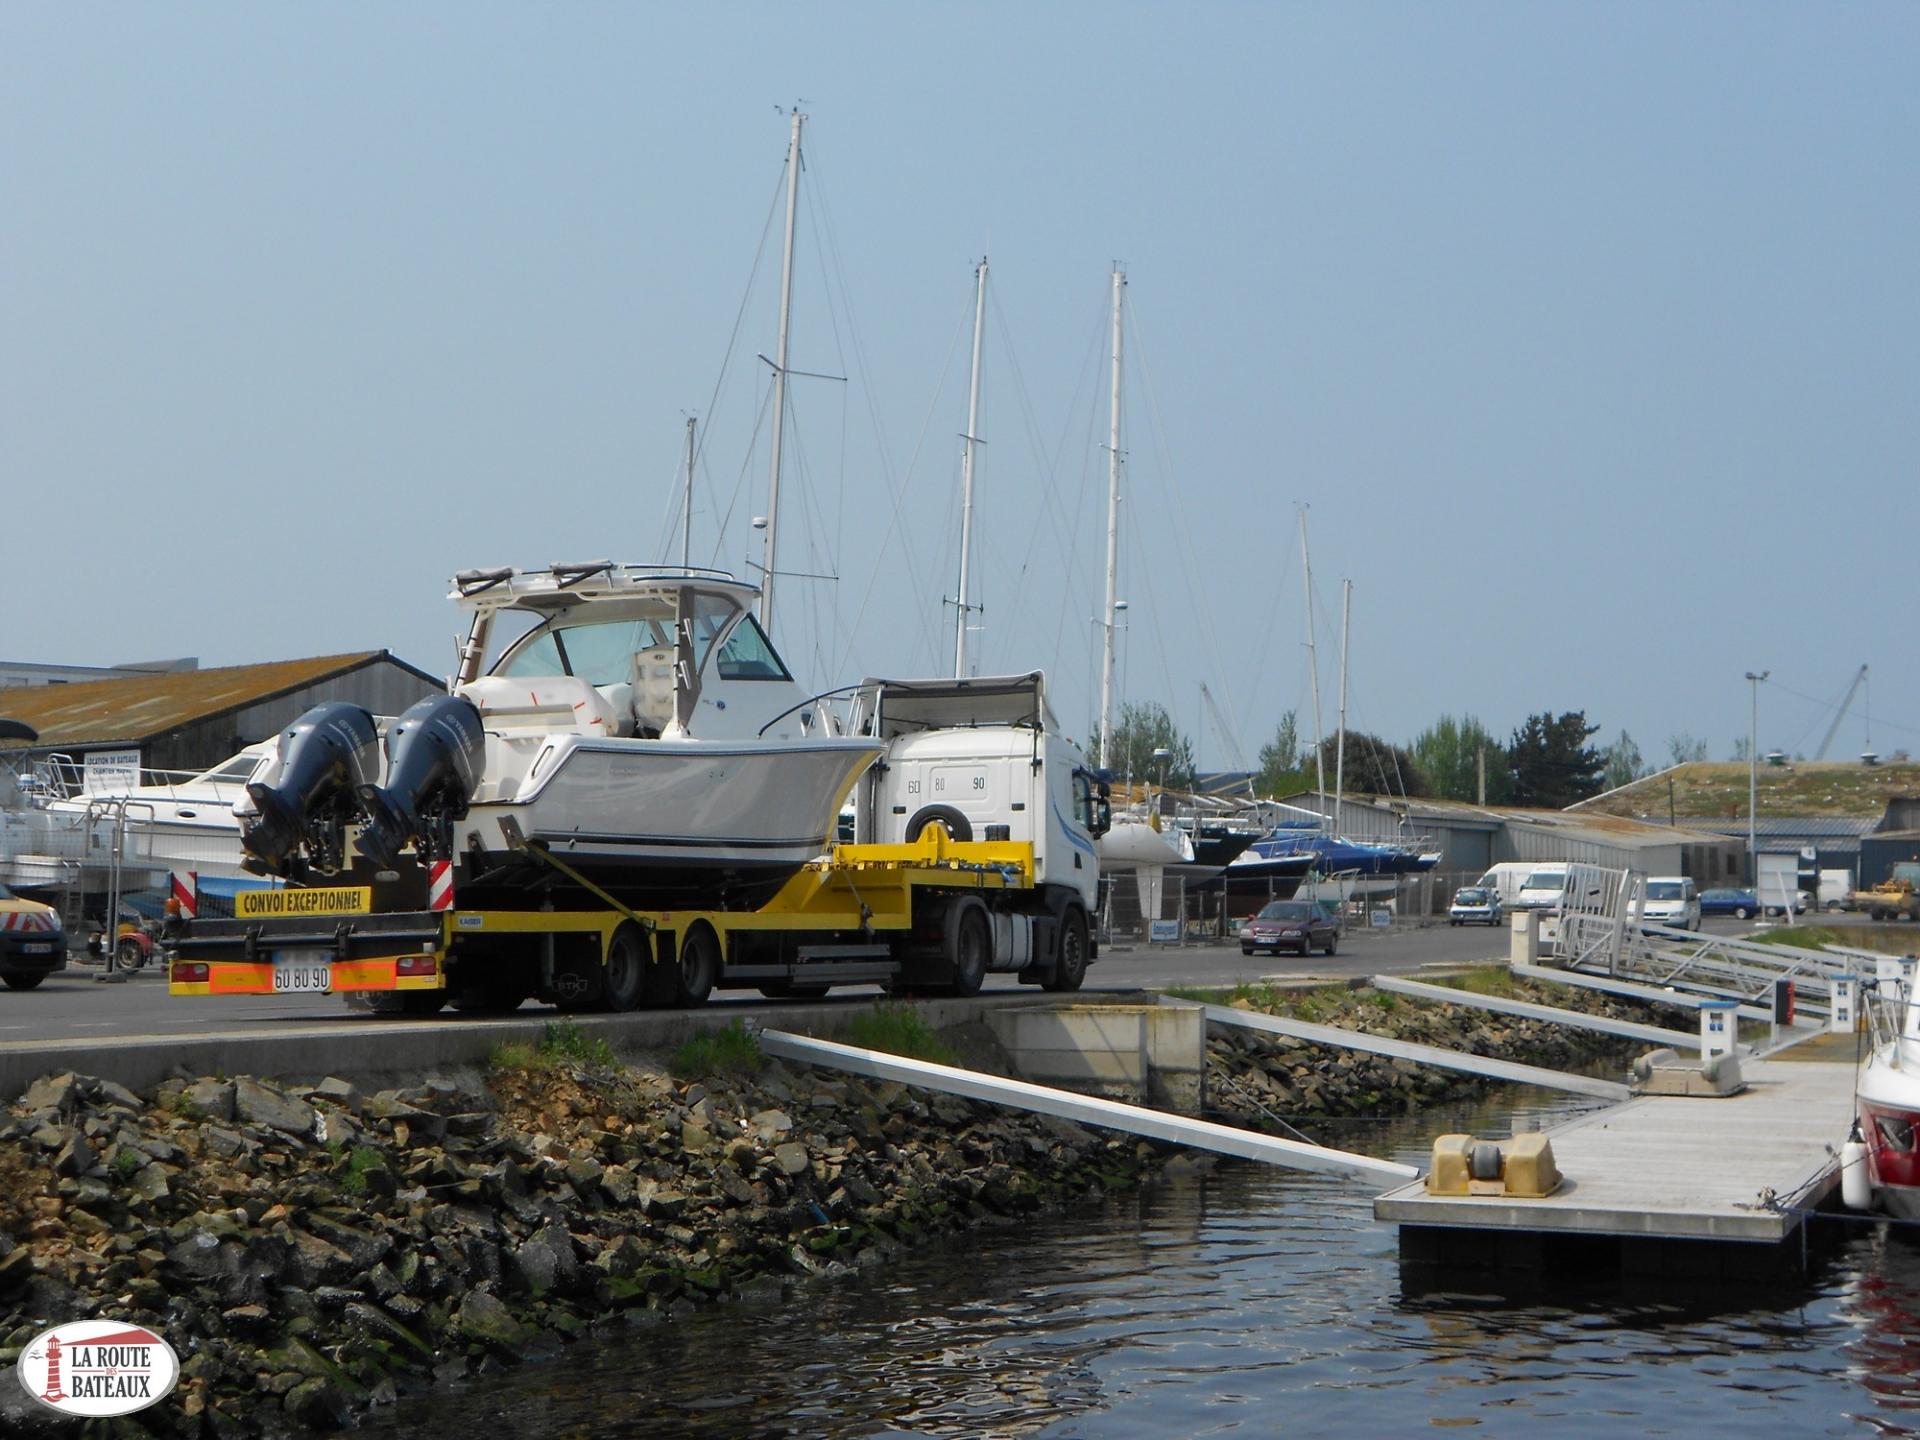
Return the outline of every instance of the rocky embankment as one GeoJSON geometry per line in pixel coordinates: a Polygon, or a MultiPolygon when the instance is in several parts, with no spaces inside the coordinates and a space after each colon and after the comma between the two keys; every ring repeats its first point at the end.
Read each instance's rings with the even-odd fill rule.
{"type": "MultiPolygon", "coordinates": [[[[71,1073],[40,1080],[13,1106],[0,1132],[0,1364],[47,1326],[94,1315],[146,1325],[168,1338],[183,1362],[180,1387],[168,1401],[117,1423],[114,1433],[225,1437],[314,1433],[350,1424],[355,1412],[410,1390],[539,1356],[603,1326],[661,1317],[730,1291],[864,1265],[917,1238],[997,1222],[1138,1179],[1156,1157],[1144,1143],[887,1084],[791,1073],[771,1061],[750,1077],[686,1084],[643,1070],[550,1064],[364,1094],[340,1079],[295,1090],[246,1078],[167,1082],[152,1097],[71,1073]]],[[[72,1434],[78,1425],[28,1401],[8,1375],[0,1393],[0,1434],[72,1434]]]]}
{"type": "MultiPolygon", "coordinates": [[[[1332,1050],[1303,1041],[1215,1027],[1209,1035],[1209,1106],[1222,1119],[1256,1129],[1274,1130],[1273,1121],[1405,1113],[1479,1094],[1499,1082],[1388,1057],[1332,1050]]],[[[1317,989],[1308,991],[1260,990],[1232,1002],[1235,1006],[1504,1060],[1566,1070],[1583,1070],[1597,1060],[1617,1060],[1623,1074],[1631,1058],[1651,1047],[1643,1043],[1552,1023],[1457,1006],[1428,1004],[1372,989],[1317,989]]],[[[1646,1006],[1588,991],[1552,989],[1515,982],[1509,992],[1513,998],[1648,1024],[1672,1025],[1672,1017],[1646,1006]]]]}

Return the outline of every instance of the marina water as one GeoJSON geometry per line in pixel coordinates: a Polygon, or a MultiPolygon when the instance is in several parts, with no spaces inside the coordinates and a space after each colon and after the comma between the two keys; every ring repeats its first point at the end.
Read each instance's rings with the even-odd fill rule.
{"type": "MultiPolygon", "coordinates": [[[[1851,1223],[1805,1285],[1787,1290],[1676,1294],[1653,1282],[1580,1287],[1555,1276],[1519,1295],[1447,1278],[1448,1289],[1428,1289],[1398,1265],[1395,1228],[1373,1221],[1368,1188],[1328,1177],[1231,1163],[1200,1179],[1170,1180],[1011,1229],[980,1232],[838,1280],[803,1285],[571,1347],[556,1359],[399,1402],[360,1433],[451,1440],[484,1434],[554,1437],[1042,1436],[1107,1437],[1398,1435],[1442,1429],[1485,1435],[1629,1436],[1920,1435],[1920,1242],[1914,1231],[1851,1223]]],[[[1323,1126],[1312,1138],[1420,1163],[1434,1134],[1453,1128],[1490,1136],[1547,1125],[1592,1104],[1516,1088],[1494,1101],[1371,1125],[1323,1126]]]]}

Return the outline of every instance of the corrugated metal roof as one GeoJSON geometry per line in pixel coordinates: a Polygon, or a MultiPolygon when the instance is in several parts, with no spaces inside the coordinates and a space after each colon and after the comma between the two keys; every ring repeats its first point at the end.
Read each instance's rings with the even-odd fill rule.
{"type": "MultiPolygon", "coordinates": [[[[176,731],[190,724],[249,706],[387,659],[431,681],[430,677],[381,650],[81,683],[0,688],[0,717],[22,721],[40,733],[36,748],[142,742],[176,731]]],[[[22,748],[17,741],[3,748],[22,748]]]]}
{"type": "MultiPolygon", "coordinates": [[[[1789,839],[1818,839],[1828,837],[1856,838],[1872,832],[1879,821],[1872,818],[1846,817],[1760,817],[1755,818],[1753,833],[1758,837],[1789,839]]],[[[1728,836],[1744,837],[1749,833],[1746,820],[1710,820],[1694,817],[1687,822],[1694,828],[1728,836]]]]}

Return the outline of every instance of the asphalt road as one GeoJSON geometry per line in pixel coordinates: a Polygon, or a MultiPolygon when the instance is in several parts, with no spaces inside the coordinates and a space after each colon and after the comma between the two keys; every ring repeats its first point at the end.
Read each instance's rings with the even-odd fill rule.
{"type": "MultiPolygon", "coordinates": [[[[258,1031],[282,1025],[305,1030],[315,1023],[368,1024],[363,1012],[348,1010],[340,997],[207,999],[170,997],[159,967],[151,967],[123,983],[98,983],[92,970],[74,967],[28,992],[0,991],[0,1049],[30,1041],[96,1039],[104,1045],[129,1036],[216,1036],[224,1031],[258,1031]]],[[[1088,991],[1130,991],[1191,985],[1218,986],[1271,977],[1327,976],[1345,978],[1381,972],[1405,972],[1431,965],[1504,960],[1508,941],[1506,929],[1437,926],[1395,931],[1349,931],[1335,956],[1242,956],[1236,945],[1106,947],[1087,978],[1088,991]]],[[[782,1005],[748,990],[716,992],[713,1005],[772,1011],[782,1005]]],[[[1736,935],[1754,931],[1753,922],[1709,919],[1707,932],[1736,935]]],[[[850,1004],[872,1000],[873,987],[850,987],[832,994],[850,1004]]],[[[1009,975],[989,976],[988,990],[1022,990],[1009,975]]],[[[443,1023],[488,1023],[487,1018],[446,1014],[443,1023]]],[[[554,1012],[530,1004],[516,1013],[520,1019],[554,1012]]],[[[1857,917],[1833,915],[1821,923],[1854,921],[1857,917]]]]}

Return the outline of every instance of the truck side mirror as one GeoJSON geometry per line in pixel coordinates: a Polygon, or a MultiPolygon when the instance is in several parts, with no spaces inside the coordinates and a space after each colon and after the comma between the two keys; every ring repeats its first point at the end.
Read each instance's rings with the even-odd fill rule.
{"type": "Polygon", "coordinates": [[[1102,794],[1093,801],[1090,831],[1096,838],[1109,832],[1112,826],[1112,809],[1110,799],[1102,794]]]}

